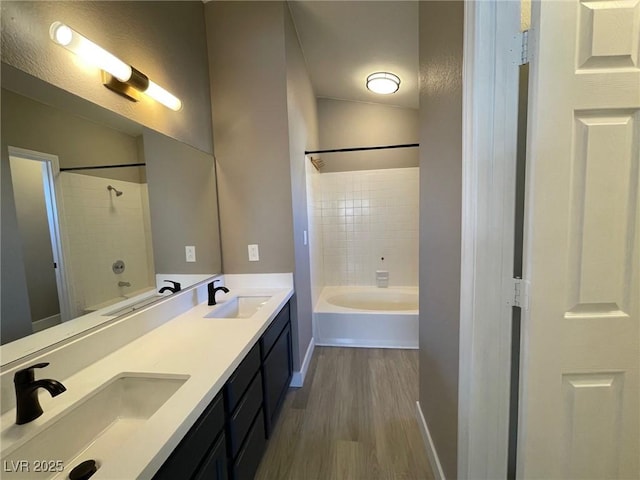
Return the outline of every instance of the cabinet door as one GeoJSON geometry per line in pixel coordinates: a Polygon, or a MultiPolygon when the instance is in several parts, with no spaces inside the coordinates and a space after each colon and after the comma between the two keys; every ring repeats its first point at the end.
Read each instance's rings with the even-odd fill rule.
{"type": "Polygon", "coordinates": [[[291,342],[291,329],[289,324],[285,328],[276,342],[263,364],[264,392],[265,420],[265,426],[268,438],[270,436],[278,413],[287,391],[291,379],[292,371],[291,342]]]}
{"type": "Polygon", "coordinates": [[[227,456],[225,440],[225,435],[222,434],[200,467],[193,480],[228,480],[227,460],[227,456]]]}

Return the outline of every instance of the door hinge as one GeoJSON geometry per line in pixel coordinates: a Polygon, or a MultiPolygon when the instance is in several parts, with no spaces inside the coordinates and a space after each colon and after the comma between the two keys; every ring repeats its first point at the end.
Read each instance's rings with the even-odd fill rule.
{"type": "Polygon", "coordinates": [[[513,296],[510,302],[512,306],[520,307],[524,310],[528,310],[529,302],[529,282],[524,280],[520,278],[513,278],[513,296]]]}
{"type": "Polygon", "coordinates": [[[521,46],[521,54],[520,65],[524,65],[529,63],[529,44],[528,37],[529,39],[528,30],[522,32],[521,39],[522,37],[521,46]]]}

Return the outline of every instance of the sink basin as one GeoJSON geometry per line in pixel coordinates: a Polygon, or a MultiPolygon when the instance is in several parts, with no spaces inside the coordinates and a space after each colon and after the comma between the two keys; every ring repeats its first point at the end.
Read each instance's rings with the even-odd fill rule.
{"type": "Polygon", "coordinates": [[[239,296],[228,300],[205,316],[207,318],[248,318],[254,315],[271,297],[265,296],[239,296]]]}
{"type": "Polygon", "coordinates": [[[141,427],[184,383],[189,377],[185,375],[153,375],[133,373],[122,373],[68,409],[46,426],[33,437],[8,454],[2,455],[3,467],[2,479],[26,478],[30,479],[67,478],[72,469],[85,460],[94,459],[99,467],[103,457],[118,447],[141,427]],[[34,472],[36,465],[44,460],[50,461],[46,472],[34,472]],[[20,465],[29,466],[29,471],[20,471],[20,465]],[[64,471],[59,471],[63,465],[64,471]]]}

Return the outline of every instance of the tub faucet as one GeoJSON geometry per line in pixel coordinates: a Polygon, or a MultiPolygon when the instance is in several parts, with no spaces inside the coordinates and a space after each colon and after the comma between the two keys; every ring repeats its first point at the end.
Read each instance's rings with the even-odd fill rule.
{"type": "Polygon", "coordinates": [[[219,280],[215,280],[208,284],[208,305],[211,306],[216,305],[216,299],[215,297],[217,292],[221,290],[225,293],[229,293],[229,291],[226,287],[222,286],[218,287],[215,287],[215,283],[221,281],[219,280]]]}
{"type": "Polygon", "coordinates": [[[43,368],[49,365],[49,363],[39,363],[18,371],[14,374],[14,381],[16,396],[16,424],[21,425],[30,422],[42,415],[43,411],[39,403],[38,396],[38,389],[44,388],[54,397],[66,391],[64,385],[56,380],[48,379],[35,380],[34,371],[35,368],[43,368]]]}
{"type": "Polygon", "coordinates": [[[164,280],[164,283],[165,282],[173,284],[173,287],[167,286],[161,288],[161,289],[157,292],[161,294],[167,291],[170,291],[171,293],[175,293],[181,290],[181,284],[178,282],[173,281],[169,280],[164,280]]]}

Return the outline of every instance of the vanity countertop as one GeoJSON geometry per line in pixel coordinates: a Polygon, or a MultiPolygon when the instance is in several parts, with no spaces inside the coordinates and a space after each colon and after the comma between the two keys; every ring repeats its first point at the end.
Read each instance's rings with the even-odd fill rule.
{"type": "MultiPolygon", "coordinates": [[[[4,453],[31,437],[71,406],[111,379],[125,372],[159,375],[168,374],[190,376],[186,381],[144,425],[104,458],[98,459],[101,466],[91,479],[151,478],[220,390],[242,360],[293,294],[293,287],[265,288],[251,286],[243,288],[230,288],[230,294],[218,293],[219,305],[211,307],[204,302],[167,322],[64,380],[67,391],[53,399],[45,392],[40,395],[41,404],[45,413],[39,418],[26,425],[14,425],[15,410],[10,410],[2,416],[2,449],[4,453]],[[224,302],[238,296],[267,296],[271,298],[250,318],[204,318],[212,310],[224,307],[224,302]]],[[[65,465],[65,471],[59,478],[66,478],[74,465],[65,465]]],[[[47,378],[45,369],[39,378],[47,378]]]]}

